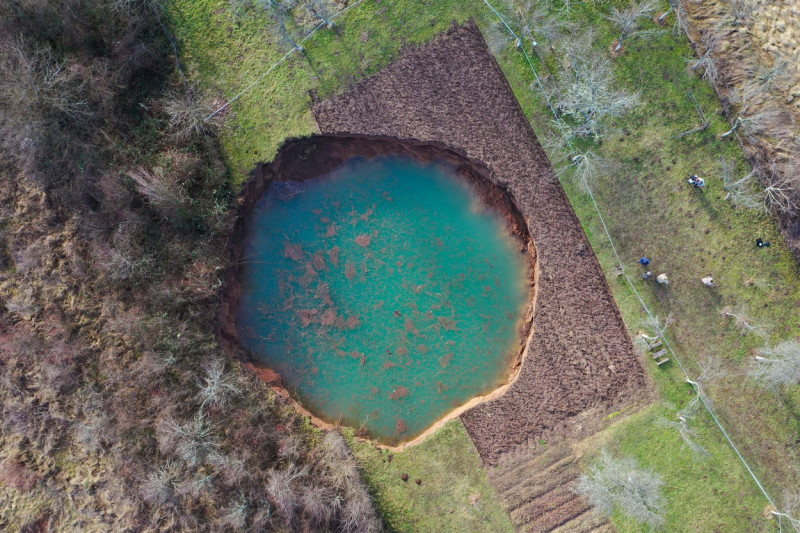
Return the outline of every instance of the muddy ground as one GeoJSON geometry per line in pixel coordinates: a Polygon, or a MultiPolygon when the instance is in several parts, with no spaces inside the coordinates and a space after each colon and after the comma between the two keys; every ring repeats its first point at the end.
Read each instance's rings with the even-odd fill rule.
{"type": "Polygon", "coordinates": [[[596,427],[606,413],[647,397],[651,388],[641,361],[636,355],[601,268],[545,154],[537,140],[500,69],[489,52],[477,27],[470,24],[452,30],[420,48],[408,49],[397,62],[342,95],[313,104],[314,115],[322,133],[371,135],[443,144],[488,168],[493,181],[511,193],[526,221],[537,252],[539,272],[533,331],[519,376],[504,395],[474,407],[461,416],[485,463],[498,464],[506,452],[544,437],[582,435],[596,427]]]}

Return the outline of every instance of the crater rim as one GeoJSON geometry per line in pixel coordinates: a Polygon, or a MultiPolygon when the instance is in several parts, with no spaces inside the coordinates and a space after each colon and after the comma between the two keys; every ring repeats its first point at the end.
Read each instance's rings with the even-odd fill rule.
{"type": "Polygon", "coordinates": [[[470,158],[460,150],[439,143],[379,136],[346,134],[315,134],[307,137],[287,139],[278,150],[272,162],[257,164],[238,195],[238,207],[225,251],[227,265],[218,317],[217,337],[225,353],[237,359],[280,396],[286,399],[299,414],[308,418],[313,425],[321,429],[332,430],[340,425],[312,413],[285,387],[279,373],[257,361],[240,343],[236,323],[238,305],[242,293],[240,260],[254,208],[273,182],[305,182],[321,177],[353,158],[371,159],[387,156],[409,157],[422,163],[442,161],[453,167],[453,173],[468,184],[479,197],[481,202],[501,215],[506,229],[526,258],[528,294],[524,316],[520,317],[520,330],[517,335],[518,346],[512,356],[508,375],[502,384],[484,394],[474,396],[430,424],[422,433],[395,445],[386,444],[367,434],[360,434],[356,427],[356,437],[388,450],[397,451],[421,442],[445,423],[459,416],[475,406],[503,395],[519,376],[533,333],[533,317],[536,306],[536,292],[539,271],[536,250],[526,221],[510,189],[496,182],[487,166],[470,158]]]}

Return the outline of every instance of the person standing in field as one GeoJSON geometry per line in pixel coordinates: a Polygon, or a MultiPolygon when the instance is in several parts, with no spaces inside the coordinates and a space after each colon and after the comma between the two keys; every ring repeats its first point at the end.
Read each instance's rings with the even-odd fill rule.
{"type": "Polygon", "coordinates": [[[710,276],[705,277],[701,280],[704,285],[708,287],[712,287],[714,283],[714,282],[713,278],[709,275],[710,276]]]}
{"type": "Polygon", "coordinates": [[[668,277],[666,273],[662,273],[657,276],[656,281],[658,284],[663,285],[668,285],[669,283],[668,277]]]}
{"type": "Polygon", "coordinates": [[[705,185],[705,180],[702,178],[696,175],[691,175],[688,180],[688,183],[696,188],[702,189],[705,185]]]}

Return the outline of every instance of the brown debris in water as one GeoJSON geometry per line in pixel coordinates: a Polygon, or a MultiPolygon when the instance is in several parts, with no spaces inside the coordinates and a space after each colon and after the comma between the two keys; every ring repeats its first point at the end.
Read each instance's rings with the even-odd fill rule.
{"type": "MultiPolygon", "coordinates": [[[[403,434],[408,430],[408,426],[404,419],[398,418],[395,429],[395,434],[403,434]]],[[[403,474],[403,480],[407,482],[408,474],[403,474]]]]}
{"type": "Polygon", "coordinates": [[[285,244],[284,253],[284,257],[289,258],[294,261],[303,261],[304,257],[302,244],[295,244],[287,241],[285,244]]]}
{"type": "Polygon", "coordinates": [[[309,279],[318,277],[318,273],[315,269],[311,262],[307,262],[309,263],[305,263],[305,274],[309,279]]]}
{"type": "Polygon", "coordinates": [[[374,213],[375,205],[372,206],[372,207],[367,210],[364,214],[360,215],[360,219],[363,221],[369,221],[370,216],[374,213]]]}
{"type": "Polygon", "coordinates": [[[321,283],[318,287],[315,294],[315,297],[322,300],[326,305],[333,306],[334,303],[330,294],[330,286],[326,283],[321,283]]]}
{"type": "Polygon", "coordinates": [[[319,311],[318,309],[300,309],[297,313],[303,327],[306,327],[315,321],[315,317],[319,311]]]}
{"type": "Polygon", "coordinates": [[[330,308],[326,309],[321,318],[321,324],[325,326],[330,326],[334,325],[338,316],[337,310],[334,306],[330,308]]]}
{"type": "Polygon", "coordinates": [[[327,267],[324,256],[321,252],[316,252],[313,257],[312,262],[313,267],[318,271],[325,270],[327,269],[327,267]]]}
{"type": "Polygon", "coordinates": [[[347,263],[345,267],[345,275],[348,280],[352,280],[356,275],[356,268],[354,264],[352,263],[347,263]]]}
{"type": "Polygon", "coordinates": [[[360,246],[365,248],[369,246],[370,245],[372,240],[372,235],[362,234],[356,238],[356,243],[360,246]]]}
{"type": "Polygon", "coordinates": [[[360,319],[358,315],[352,315],[350,316],[349,316],[346,322],[346,327],[351,330],[357,328],[361,323],[360,319]]]}
{"type": "Polygon", "coordinates": [[[334,266],[334,267],[338,267],[339,261],[340,248],[338,246],[334,246],[328,253],[330,260],[334,266]]]}
{"type": "Polygon", "coordinates": [[[444,355],[444,356],[439,359],[439,365],[443,368],[447,368],[455,355],[451,352],[444,355]]]}
{"type": "Polygon", "coordinates": [[[390,395],[390,399],[395,400],[408,397],[410,394],[410,390],[402,385],[396,388],[390,395]]]}
{"type": "Polygon", "coordinates": [[[447,331],[454,331],[458,329],[456,322],[452,319],[447,317],[439,317],[438,322],[441,327],[447,331]]]}
{"type": "Polygon", "coordinates": [[[336,236],[338,232],[338,227],[336,223],[335,222],[330,224],[326,226],[326,232],[324,236],[328,238],[336,236]]]}

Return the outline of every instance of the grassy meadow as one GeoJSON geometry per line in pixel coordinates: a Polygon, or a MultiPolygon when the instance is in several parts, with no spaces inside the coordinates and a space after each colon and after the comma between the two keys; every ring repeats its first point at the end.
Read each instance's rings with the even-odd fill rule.
{"type": "MultiPolygon", "coordinates": [[[[775,499],[800,481],[796,442],[800,441],[799,394],[770,392],[746,377],[753,353],[764,343],[752,334],[744,337],[725,311],[744,306],[753,322],[767,327],[773,344],[800,334],[798,269],[769,216],[732,207],[725,199],[718,163],[722,155],[734,161],[741,175],[749,170],[736,140],[718,138],[729,127],[712,87],[687,72],[685,59],[694,55],[686,38],[667,27],[654,38],[626,40],[622,55],[612,57],[619,85],[640,95],[640,105],[616,122],[616,129],[601,141],[584,146],[614,161],[614,171],[594,184],[595,196],[621,258],[648,306],[661,318],[674,317],[666,335],[693,377],[699,373],[698,361],[708,357],[720,363],[726,375],[705,385],[720,419],[775,499]],[[667,272],[671,284],[665,288],[639,279],[638,257],[650,257],[652,272],[667,272]],[[690,90],[711,123],[706,130],[681,136],[701,123],[689,94],[690,90]],[[685,176],[695,173],[707,178],[707,190],[698,193],[686,184],[685,176]],[[770,249],[757,249],[753,243],[758,236],[774,243],[770,249]],[[717,281],[712,289],[704,287],[699,280],[710,273],[717,281]]],[[[269,161],[286,138],[312,134],[316,127],[310,111],[311,91],[322,97],[340,92],[390,63],[407,46],[424,43],[456,22],[474,18],[485,33],[496,19],[481,0],[365,0],[337,20],[334,30],[321,30],[305,42],[306,54],[294,53],[221,114],[222,141],[235,184],[243,183],[256,162],[269,161]]],[[[660,395],[660,402],[620,421],[586,444],[586,462],[604,445],[613,452],[628,454],[664,476],[668,502],[665,531],[777,531],[777,521],[764,514],[767,502],[707,413],[700,412],[690,423],[707,455],[694,456],[674,427],[667,425],[695,396],[674,360],[660,369],[644,354],[660,395]]],[[[512,527],[479,466],[479,458],[460,421],[453,421],[422,444],[394,455],[392,462],[370,445],[351,441],[387,524],[395,531],[445,531],[452,524],[465,531],[506,531],[512,527]],[[404,483],[398,474],[408,473],[411,479],[404,483]]],[[[252,83],[288,50],[278,46],[265,17],[249,10],[235,15],[227,0],[174,0],[170,5],[170,26],[176,35],[187,74],[209,97],[224,101],[252,83]]],[[[563,185],[603,268],[632,336],[643,330],[644,311],[625,280],[615,274],[616,259],[589,196],[566,177],[563,185]]],[[[533,75],[521,54],[509,46],[497,58],[535,131],[542,140],[554,132],[552,117],[540,93],[532,87],[533,75]]],[[[610,46],[617,36],[605,17],[612,4],[601,2],[574,4],[568,16],[582,27],[594,26],[597,49],[611,57],[610,46]]],[[[641,531],[641,526],[618,514],[611,518],[619,531],[641,531]]],[[[553,166],[563,164],[563,155],[553,153],[553,166]]]]}

